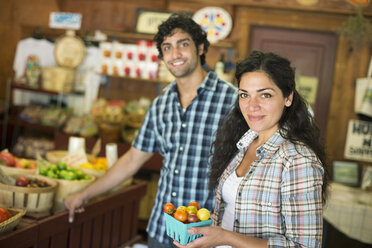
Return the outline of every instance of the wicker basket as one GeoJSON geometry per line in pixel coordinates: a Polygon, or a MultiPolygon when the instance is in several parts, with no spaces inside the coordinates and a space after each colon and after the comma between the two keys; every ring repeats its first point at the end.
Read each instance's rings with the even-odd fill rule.
{"type": "MultiPolygon", "coordinates": [[[[50,151],[46,153],[46,160],[50,163],[55,164],[60,161],[69,154],[67,150],[53,150],[55,151],[50,151]]],[[[88,154],[86,154],[88,160],[91,159],[92,155],[88,154]]]]}
{"type": "Polygon", "coordinates": [[[69,93],[71,90],[73,85],[75,73],[75,70],[70,68],[58,67],[43,67],[42,70],[42,88],[46,90],[57,92],[65,93],[69,93]]]}
{"type": "Polygon", "coordinates": [[[3,233],[13,230],[18,224],[20,221],[22,217],[26,212],[26,210],[22,209],[13,209],[11,208],[7,210],[11,213],[12,217],[5,221],[0,223],[0,234],[3,233]]]}
{"type": "MultiPolygon", "coordinates": [[[[53,206],[53,202],[54,198],[58,185],[56,181],[52,179],[43,176],[37,175],[28,175],[25,177],[33,179],[44,180],[51,186],[40,188],[36,188],[22,187],[13,185],[9,185],[0,183],[0,203],[6,207],[21,209],[25,209],[29,212],[39,213],[42,212],[48,212],[53,206]]],[[[16,178],[23,174],[14,174],[9,176],[16,178]]]]}
{"type": "Polygon", "coordinates": [[[145,115],[145,113],[130,113],[126,112],[124,115],[123,121],[126,126],[134,128],[140,128],[144,119],[145,115]]]}
{"type": "Polygon", "coordinates": [[[95,176],[90,175],[91,179],[89,180],[69,180],[55,179],[58,183],[58,189],[56,193],[55,200],[55,204],[59,204],[64,202],[64,198],[72,194],[80,192],[90,185],[90,184],[94,182],[96,178],[95,176]]]}
{"type": "Polygon", "coordinates": [[[121,134],[121,125],[119,124],[112,124],[106,123],[102,123],[100,124],[99,125],[99,133],[100,137],[108,143],[113,142],[115,143],[119,141],[121,134]]]}
{"type": "Polygon", "coordinates": [[[3,165],[0,164],[0,167],[5,174],[8,175],[12,174],[29,175],[37,175],[37,169],[26,169],[14,167],[11,167],[3,165]]]}

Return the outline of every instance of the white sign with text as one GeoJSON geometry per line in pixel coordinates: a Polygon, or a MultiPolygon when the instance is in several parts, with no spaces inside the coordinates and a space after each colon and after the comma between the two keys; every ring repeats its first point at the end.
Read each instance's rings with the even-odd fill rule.
{"type": "Polygon", "coordinates": [[[350,120],[349,122],[347,134],[344,154],[345,158],[356,160],[372,162],[372,122],[363,121],[355,120],[350,120]]]}

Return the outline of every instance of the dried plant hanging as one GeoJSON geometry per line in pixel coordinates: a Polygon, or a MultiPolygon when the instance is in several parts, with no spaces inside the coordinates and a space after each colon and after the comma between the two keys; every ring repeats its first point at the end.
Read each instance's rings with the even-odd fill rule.
{"type": "Polygon", "coordinates": [[[340,34],[344,36],[353,43],[358,44],[360,44],[364,42],[371,42],[372,40],[372,25],[370,21],[364,17],[363,12],[363,8],[360,4],[356,8],[356,15],[354,16],[349,17],[342,25],[340,29],[340,34]]]}

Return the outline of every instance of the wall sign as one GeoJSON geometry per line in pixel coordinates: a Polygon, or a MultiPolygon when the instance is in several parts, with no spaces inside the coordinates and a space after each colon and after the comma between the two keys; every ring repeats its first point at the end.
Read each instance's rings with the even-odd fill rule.
{"type": "Polygon", "coordinates": [[[318,84],[318,78],[316,77],[300,76],[297,81],[296,84],[297,82],[296,86],[297,90],[301,95],[310,105],[315,103],[318,84]]]}
{"type": "Polygon", "coordinates": [[[344,154],[345,158],[356,160],[372,162],[372,122],[363,121],[355,120],[350,120],[349,122],[347,134],[345,147],[344,154]]]}
{"type": "Polygon", "coordinates": [[[214,43],[225,38],[229,35],[232,28],[232,19],[229,13],[225,9],[218,7],[206,7],[197,11],[193,16],[194,21],[200,25],[202,29],[206,32],[209,42],[214,43]]]}
{"type": "Polygon", "coordinates": [[[79,13],[75,13],[55,12],[51,12],[49,18],[49,27],[54,28],[62,29],[66,29],[79,30],[81,26],[82,15],[79,13]]]}
{"type": "Polygon", "coordinates": [[[142,9],[138,9],[137,16],[136,29],[135,27],[136,32],[141,33],[149,34],[153,34],[157,33],[159,25],[166,20],[167,20],[172,13],[171,12],[157,11],[147,11],[142,9]]]}

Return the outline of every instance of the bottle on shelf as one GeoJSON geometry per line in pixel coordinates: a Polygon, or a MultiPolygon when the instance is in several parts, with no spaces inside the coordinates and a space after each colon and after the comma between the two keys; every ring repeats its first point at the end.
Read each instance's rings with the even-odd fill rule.
{"type": "Polygon", "coordinates": [[[215,66],[215,71],[220,78],[224,76],[225,64],[224,58],[224,54],[221,54],[219,61],[218,60],[215,66]]]}

